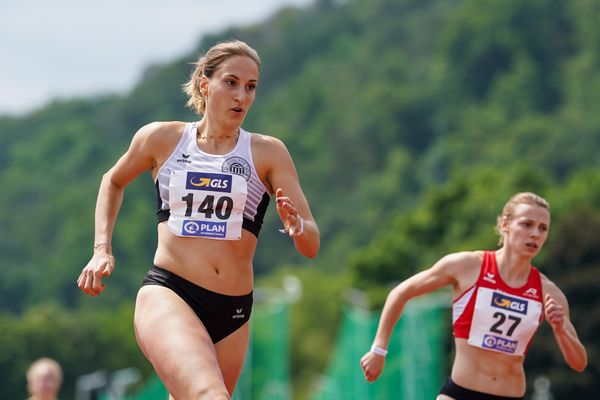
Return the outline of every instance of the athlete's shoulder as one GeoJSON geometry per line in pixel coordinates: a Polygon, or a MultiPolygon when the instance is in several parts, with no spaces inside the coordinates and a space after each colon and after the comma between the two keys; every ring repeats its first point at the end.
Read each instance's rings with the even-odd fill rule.
{"type": "Polygon", "coordinates": [[[289,151],[281,139],[268,135],[257,133],[252,133],[252,148],[254,153],[261,159],[265,161],[270,160],[274,162],[286,160],[291,158],[289,151]]]}
{"type": "Polygon", "coordinates": [[[171,148],[179,141],[187,123],[178,121],[158,122],[152,122],[141,127],[135,134],[132,143],[135,147],[137,145],[144,148],[160,150],[160,149],[171,148]]]}
{"type": "Polygon", "coordinates": [[[136,132],[136,136],[141,136],[149,138],[157,139],[163,139],[168,138],[174,136],[181,136],[187,124],[186,122],[176,121],[154,121],[143,126],[136,132]]]}
{"type": "Polygon", "coordinates": [[[476,281],[478,276],[479,276],[484,253],[483,251],[462,251],[449,254],[440,259],[434,266],[440,273],[449,277],[461,291],[470,286],[476,281]]]}
{"type": "Polygon", "coordinates": [[[286,148],[282,140],[273,136],[268,135],[260,133],[251,133],[252,137],[252,142],[253,146],[259,146],[262,148],[273,149],[278,147],[281,148],[286,148]]]}
{"type": "Polygon", "coordinates": [[[484,251],[478,250],[476,251],[462,251],[448,254],[442,258],[439,262],[449,267],[459,268],[463,269],[466,268],[475,267],[479,268],[483,260],[484,251]]]}

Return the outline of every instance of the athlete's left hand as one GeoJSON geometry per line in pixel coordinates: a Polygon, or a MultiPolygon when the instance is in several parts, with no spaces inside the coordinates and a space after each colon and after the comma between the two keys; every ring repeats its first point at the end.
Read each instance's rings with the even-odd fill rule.
{"type": "Polygon", "coordinates": [[[564,310],[563,306],[550,296],[550,294],[546,294],[544,300],[544,311],[546,320],[548,321],[554,331],[560,331],[564,329],[564,324],[565,318],[564,310]]]}
{"type": "Polygon", "coordinates": [[[282,232],[293,238],[299,236],[302,232],[302,219],[299,215],[297,210],[290,198],[285,196],[282,189],[278,188],[276,191],[276,207],[280,218],[284,226],[284,230],[282,232]]]}
{"type": "Polygon", "coordinates": [[[382,356],[369,351],[361,358],[360,363],[365,379],[370,383],[374,382],[381,374],[385,364],[385,357],[382,356]]]}

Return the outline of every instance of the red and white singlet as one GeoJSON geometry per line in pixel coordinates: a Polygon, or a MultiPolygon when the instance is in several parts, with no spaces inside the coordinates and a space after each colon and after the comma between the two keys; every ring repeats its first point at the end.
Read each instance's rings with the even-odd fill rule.
{"type": "Polygon", "coordinates": [[[480,273],[476,283],[457,298],[453,303],[453,329],[454,337],[467,339],[470,345],[484,349],[517,356],[524,355],[541,321],[543,313],[543,298],[541,276],[538,270],[532,266],[527,282],[522,287],[514,288],[507,285],[502,279],[498,271],[495,252],[485,251],[480,273]]]}

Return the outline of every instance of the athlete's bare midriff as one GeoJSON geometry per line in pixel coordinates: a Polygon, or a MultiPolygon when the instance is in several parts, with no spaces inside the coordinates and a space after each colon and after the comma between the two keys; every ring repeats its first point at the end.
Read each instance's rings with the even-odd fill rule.
{"type": "Polygon", "coordinates": [[[526,385],[523,364],[523,356],[510,356],[498,352],[476,348],[468,344],[466,339],[455,338],[456,355],[452,371],[452,378],[455,383],[466,388],[476,391],[510,397],[519,397],[524,394],[526,385]]]}
{"type": "Polygon", "coordinates": [[[195,284],[212,291],[228,295],[243,295],[249,293],[253,288],[253,273],[252,262],[258,239],[251,233],[242,228],[242,238],[238,240],[218,240],[202,238],[189,238],[177,236],[171,233],[165,221],[158,224],[158,245],[154,260],[155,265],[170,271],[195,284]]]}

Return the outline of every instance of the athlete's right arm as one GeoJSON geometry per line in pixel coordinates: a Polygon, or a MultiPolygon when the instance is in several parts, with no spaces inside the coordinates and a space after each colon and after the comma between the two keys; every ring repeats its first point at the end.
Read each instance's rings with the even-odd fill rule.
{"type": "MultiPolygon", "coordinates": [[[[472,264],[474,252],[462,252],[447,255],[434,264],[431,268],[420,272],[402,282],[390,291],[385,302],[379,323],[373,346],[382,349],[387,349],[392,331],[400,317],[407,301],[415,297],[429,293],[448,285],[458,286],[459,278],[466,263],[472,264]]],[[[361,364],[366,380],[371,382],[377,379],[383,369],[384,363],[384,357],[369,351],[361,358],[361,364]]]]}
{"type": "Polygon", "coordinates": [[[98,295],[104,290],[105,286],[102,282],[102,277],[110,275],[114,268],[114,260],[111,243],[115,223],[122,203],[123,195],[126,186],[144,171],[155,168],[165,141],[169,139],[169,132],[173,130],[173,123],[151,123],[141,128],[134,136],[128,149],[120,158],[113,167],[103,175],[99,188],[95,212],[95,230],[94,253],[91,259],[82,271],[77,281],[78,287],[85,293],[93,296],[98,295]]]}

